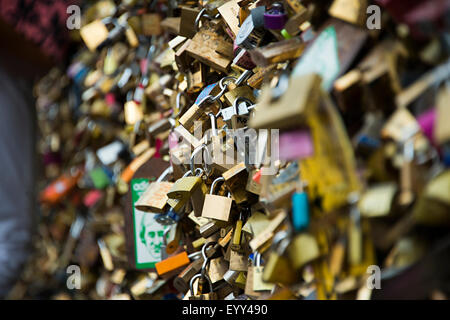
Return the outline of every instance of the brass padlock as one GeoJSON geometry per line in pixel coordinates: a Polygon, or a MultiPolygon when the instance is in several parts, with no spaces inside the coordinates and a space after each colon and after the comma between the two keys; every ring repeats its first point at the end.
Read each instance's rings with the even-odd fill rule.
{"type": "Polygon", "coordinates": [[[319,247],[316,240],[314,236],[305,232],[295,235],[287,250],[290,261],[294,270],[298,270],[307,264],[318,258],[320,256],[319,247]]]}
{"type": "Polygon", "coordinates": [[[226,272],[229,268],[229,264],[223,257],[219,257],[210,260],[209,269],[208,271],[209,277],[213,285],[221,280],[223,280],[223,277],[226,272]]]}
{"type": "Polygon", "coordinates": [[[223,37],[211,30],[206,29],[202,29],[194,35],[194,36],[186,49],[186,51],[189,55],[205,64],[214,69],[220,72],[226,73],[232,61],[232,59],[223,56],[214,50],[218,47],[217,43],[226,42],[223,37]]]}
{"type": "Polygon", "coordinates": [[[190,283],[190,294],[189,300],[210,300],[217,299],[217,296],[215,292],[213,292],[213,283],[208,275],[206,271],[211,262],[211,255],[209,255],[207,249],[216,248],[217,244],[214,242],[208,242],[203,246],[202,250],[202,254],[203,262],[200,273],[191,278],[190,283]],[[197,294],[195,294],[194,289],[194,283],[196,279],[199,279],[198,282],[197,294]],[[208,293],[206,286],[210,287],[208,293]]]}
{"type": "Polygon", "coordinates": [[[211,188],[210,193],[205,196],[205,201],[203,207],[202,213],[202,217],[207,218],[228,222],[229,221],[232,202],[231,198],[221,196],[213,194],[216,183],[220,181],[224,181],[224,177],[219,177],[211,183],[211,188]]]}
{"type": "MultiPolygon", "coordinates": [[[[249,125],[250,127],[258,129],[264,128],[269,129],[287,129],[303,125],[305,124],[307,114],[318,107],[320,95],[320,89],[321,79],[319,75],[315,74],[310,74],[304,76],[291,78],[286,90],[278,100],[272,103],[272,91],[267,88],[263,89],[257,103],[258,109],[254,116],[250,118],[249,125]]],[[[287,79],[282,81],[288,81],[287,79]]]]}
{"type": "Polygon", "coordinates": [[[200,9],[196,8],[192,8],[184,6],[181,6],[181,11],[180,26],[179,35],[184,37],[191,38],[196,34],[195,26],[195,22],[197,17],[200,12],[200,9]]]}
{"type": "Polygon", "coordinates": [[[197,217],[201,215],[201,211],[203,206],[204,196],[207,191],[206,186],[203,182],[201,178],[198,176],[189,177],[188,175],[192,173],[189,170],[185,175],[174,183],[172,187],[167,194],[168,199],[167,202],[177,213],[186,205],[189,200],[192,200],[194,207],[194,213],[197,217]]]}
{"type": "Polygon", "coordinates": [[[262,266],[261,265],[261,253],[257,252],[255,252],[255,256],[254,258],[255,262],[255,266],[252,267],[253,279],[253,291],[266,291],[271,290],[276,286],[272,283],[268,283],[263,280],[264,267],[262,266]]]}
{"type": "Polygon", "coordinates": [[[235,201],[237,205],[247,201],[248,197],[246,189],[245,190],[248,177],[248,172],[244,162],[236,165],[222,174],[222,176],[225,180],[225,183],[232,195],[232,197],[235,201]]]}
{"type": "Polygon", "coordinates": [[[162,213],[164,212],[164,208],[166,204],[168,199],[167,194],[173,187],[173,183],[169,182],[152,182],[136,203],[135,206],[138,210],[141,210],[147,212],[162,213]]]}
{"type": "Polygon", "coordinates": [[[288,237],[288,231],[280,231],[274,236],[273,243],[273,249],[270,253],[268,261],[264,268],[263,277],[264,282],[279,283],[286,285],[289,285],[295,282],[298,278],[294,270],[291,265],[289,259],[285,255],[287,249],[290,243],[290,239],[288,237]]]}
{"type": "Polygon", "coordinates": [[[192,277],[200,271],[203,264],[203,259],[197,259],[192,262],[174,279],[173,284],[176,289],[180,292],[182,293],[186,293],[189,289],[189,284],[192,277]]]}
{"type": "Polygon", "coordinates": [[[107,39],[109,32],[104,23],[100,20],[96,20],[84,26],[80,30],[80,34],[83,40],[90,51],[95,51],[100,44],[107,39]]]}
{"type": "Polygon", "coordinates": [[[248,267],[248,255],[246,252],[242,252],[231,250],[230,255],[230,262],[229,266],[230,270],[237,271],[247,271],[248,267]]]}

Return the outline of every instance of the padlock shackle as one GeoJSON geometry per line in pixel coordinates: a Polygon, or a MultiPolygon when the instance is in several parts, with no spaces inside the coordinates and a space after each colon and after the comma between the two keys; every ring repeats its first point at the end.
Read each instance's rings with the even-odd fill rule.
{"type": "Polygon", "coordinates": [[[287,90],[289,85],[289,77],[287,74],[283,73],[280,77],[279,79],[276,87],[272,89],[272,99],[276,100],[277,99],[283,95],[287,90]]]}
{"type": "Polygon", "coordinates": [[[223,92],[228,88],[228,84],[223,82],[229,80],[233,80],[235,84],[237,80],[237,78],[233,76],[224,76],[219,82],[219,87],[221,88],[221,92],[223,92]]]}
{"type": "Polygon", "coordinates": [[[252,105],[253,103],[250,99],[240,96],[234,100],[233,105],[236,115],[237,116],[239,115],[239,111],[238,102],[243,101],[241,102],[249,103],[247,104],[252,105]]]}
{"type": "Polygon", "coordinates": [[[156,181],[156,182],[160,182],[164,180],[169,175],[173,173],[173,168],[174,167],[170,166],[169,167],[165,169],[161,175],[160,175],[156,181]]]}
{"type": "Polygon", "coordinates": [[[253,71],[251,70],[245,70],[238,78],[235,82],[235,85],[238,86],[239,86],[250,77],[253,73],[253,71]]]}
{"type": "Polygon", "coordinates": [[[213,291],[213,288],[212,283],[210,279],[207,275],[203,275],[200,273],[199,273],[195,275],[191,278],[189,285],[190,291],[192,296],[194,296],[193,286],[194,282],[196,279],[201,277],[205,278],[208,282],[210,289],[210,293],[214,292],[213,291]]]}
{"type": "Polygon", "coordinates": [[[273,238],[272,243],[272,248],[278,252],[281,255],[285,252],[290,242],[289,236],[289,232],[285,230],[276,233],[273,238]]]}
{"type": "Polygon", "coordinates": [[[213,113],[209,113],[208,115],[211,121],[212,134],[213,136],[217,136],[217,130],[216,117],[213,113]]]}
{"type": "Polygon", "coordinates": [[[217,183],[221,181],[225,181],[225,178],[221,176],[217,178],[212,182],[210,190],[210,195],[212,195],[214,191],[214,189],[217,183]]]}
{"type": "Polygon", "coordinates": [[[199,30],[199,24],[201,20],[202,17],[204,17],[210,20],[217,19],[220,17],[220,13],[218,13],[213,17],[205,13],[206,12],[206,8],[203,8],[199,13],[196,18],[194,24],[196,32],[200,31],[199,30]]]}
{"type": "Polygon", "coordinates": [[[180,106],[181,102],[181,98],[182,96],[185,97],[186,101],[187,102],[188,98],[185,91],[181,91],[183,92],[179,92],[176,97],[176,107],[177,113],[172,115],[173,118],[175,118],[179,116],[182,112],[186,106],[187,104],[187,103],[183,105],[182,107],[180,106]]]}
{"type": "Polygon", "coordinates": [[[255,266],[259,267],[261,263],[261,253],[257,251],[255,253],[255,266]]]}
{"type": "MultiPolygon", "coordinates": [[[[194,159],[198,152],[202,151],[200,150],[205,150],[209,160],[211,160],[211,156],[207,147],[206,144],[202,144],[202,145],[196,148],[192,154],[190,160],[190,171],[194,176],[195,172],[195,168],[194,159]]],[[[207,161],[202,161],[204,171],[208,176],[211,170],[210,166],[207,163],[207,161]]],[[[206,160],[206,156],[205,159],[203,160],[206,160]]]]}
{"type": "Polygon", "coordinates": [[[163,235],[163,245],[167,246],[167,236],[166,238],[167,234],[171,231],[171,224],[169,227],[164,230],[163,235]]]}

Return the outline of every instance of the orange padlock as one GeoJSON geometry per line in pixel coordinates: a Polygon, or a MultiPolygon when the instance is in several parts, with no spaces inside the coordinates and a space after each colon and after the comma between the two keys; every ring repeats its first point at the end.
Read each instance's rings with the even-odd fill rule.
{"type": "Polygon", "coordinates": [[[57,203],[74,188],[78,181],[81,177],[84,172],[80,169],[76,169],[76,171],[72,173],[68,173],[63,175],[56,180],[44,189],[40,196],[40,200],[45,203],[51,204],[55,204],[57,203]]]}
{"type": "Polygon", "coordinates": [[[189,264],[190,262],[189,258],[186,251],[185,251],[170,257],[155,264],[155,266],[157,273],[161,276],[173,271],[177,269],[185,266],[189,264]]]}

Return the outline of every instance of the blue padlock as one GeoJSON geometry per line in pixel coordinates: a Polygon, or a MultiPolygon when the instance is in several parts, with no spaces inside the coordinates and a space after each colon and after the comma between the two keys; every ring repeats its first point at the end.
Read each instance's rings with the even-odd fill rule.
{"type": "Polygon", "coordinates": [[[295,192],[292,196],[292,221],[295,231],[299,232],[305,229],[309,226],[309,205],[308,198],[306,192],[295,192]]]}
{"type": "Polygon", "coordinates": [[[202,100],[212,93],[212,91],[217,87],[218,89],[218,86],[219,82],[217,82],[206,86],[199,94],[196,99],[195,104],[199,104],[202,100]]]}
{"type": "Polygon", "coordinates": [[[170,208],[167,213],[156,214],[154,217],[155,221],[162,225],[172,225],[176,223],[181,219],[180,215],[177,214],[173,208],[170,208]]]}

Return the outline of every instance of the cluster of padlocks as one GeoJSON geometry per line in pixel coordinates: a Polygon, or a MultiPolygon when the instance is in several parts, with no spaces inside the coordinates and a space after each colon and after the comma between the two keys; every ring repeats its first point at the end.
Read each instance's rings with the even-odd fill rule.
{"type": "Polygon", "coordinates": [[[420,264],[421,278],[445,279],[450,261],[439,255],[448,250],[448,227],[450,223],[450,112],[449,11],[448,2],[436,1],[432,15],[423,14],[425,4],[416,1],[300,0],[214,0],[210,1],[104,0],[82,6],[82,28],[72,32],[81,45],[66,70],[55,68],[35,85],[41,137],[38,147],[45,166],[40,186],[41,216],[33,257],[10,297],[16,298],[95,299],[179,299],[190,300],[427,298],[446,294],[438,285],[422,286],[416,273],[405,274],[420,264]],[[383,5],[373,12],[381,27],[368,29],[368,6],[383,5]],[[79,266],[80,284],[74,291],[68,284],[74,280],[67,267],[79,266]]]}

